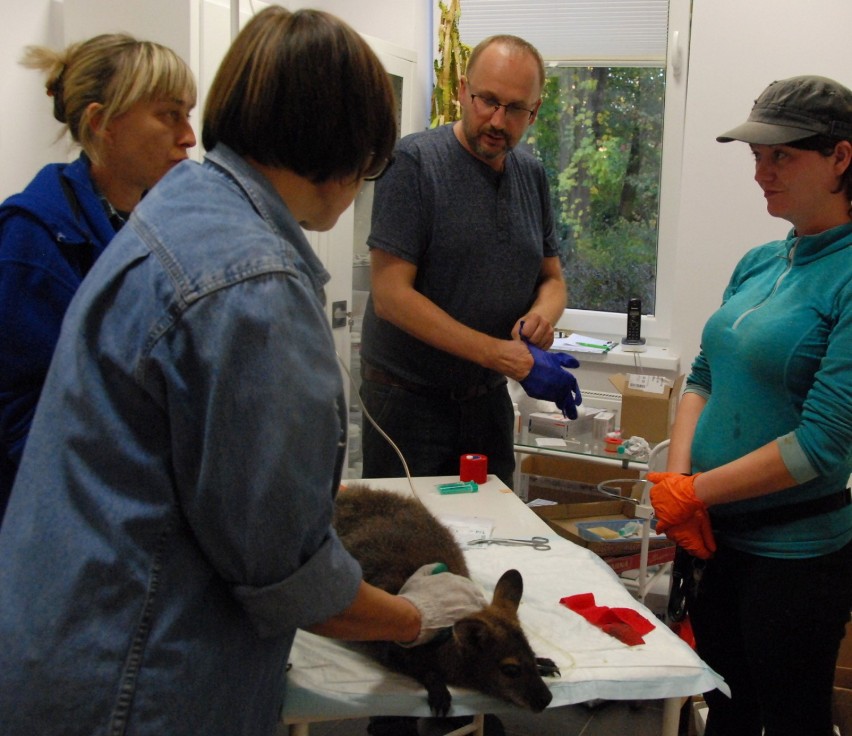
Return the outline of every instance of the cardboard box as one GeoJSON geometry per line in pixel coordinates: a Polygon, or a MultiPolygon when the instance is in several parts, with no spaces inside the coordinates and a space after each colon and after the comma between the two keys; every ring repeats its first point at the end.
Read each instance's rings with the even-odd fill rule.
{"type": "MultiPolygon", "coordinates": [[[[617,572],[638,568],[641,539],[637,537],[610,541],[606,541],[589,534],[588,527],[627,521],[633,518],[634,504],[628,501],[607,497],[598,492],[596,485],[610,481],[605,487],[624,496],[636,499],[641,497],[644,484],[639,478],[640,470],[619,468],[574,457],[565,458],[541,455],[530,455],[521,462],[521,477],[528,500],[543,499],[554,501],[553,505],[531,507],[534,511],[559,535],[598,554],[617,572]]],[[[665,539],[651,539],[649,545],[649,564],[659,564],[673,559],[674,544],[665,539]]]]}
{"type": "MultiPolygon", "coordinates": [[[[630,570],[634,570],[640,568],[640,555],[638,554],[610,557],[603,557],[604,561],[618,574],[630,570]]],[[[665,546],[661,546],[655,549],[649,548],[647,563],[649,567],[674,561],[675,551],[675,544],[665,546]]]]}
{"type": "Polygon", "coordinates": [[[852,623],[847,623],[845,636],[841,643],[836,666],[833,696],[833,708],[834,724],[839,728],[841,736],[852,736],[852,623]]]}
{"type": "Polygon", "coordinates": [[[587,434],[592,435],[594,427],[594,417],[601,412],[597,409],[587,409],[584,416],[575,420],[571,420],[565,417],[561,411],[553,412],[533,412],[529,414],[528,423],[528,428],[531,433],[545,436],[562,438],[577,437],[587,434]]]}
{"type": "MultiPolygon", "coordinates": [[[[838,670],[852,670],[852,622],[848,622],[846,626],[845,634],[844,638],[841,642],[837,662],[838,670]]],[[[847,686],[852,688],[852,682],[847,686]]]]}
{"type": "MultiPolygon", "coordinates": [[[[580,546],[586,547],[604,559],[639,554],[642,540],[638,537],[604,539],[593,531],[599,528],[616,528],[634,519],[635,503],[613,500],[594,503],[574,503],[539,506],[532,508],[556,533],[580,546]]],[[[657,538],[652,537],[649,541],[649,551],[673,546],[672,542],[663,537],[657,538]]]]}
{"type": "Polygon", "coordinates": [[[602,482],[617,479],[636,479],[636,485],[631,485],[628,481],[610,484],[607,489],[639,499],[644,485],[639,481],[640,471],[635,468],[625,469],[602,463],[597,463],[575,456],[558,457],[545,455],[529,455],[524,458],[521,464],[521,487],[518,491],[520,496],[528,501],[540,498],[565,503],[598,502],[608,499],[597,491],[597,485],[602,482]]]}
{"type": "Polygon", "coordinates": [[[642,437],[650,443],[656,443],[668,438],[680,395],[684,375],[679,376],[675,381],[659,376],[642,375],[637,377],[630,374],[617,374],[610,377],[610,381],[622,396],[622,403],[620,415],[621,435],[625,439],[635,436],[642,437]],[[643,389],[631,387],[631,378],[644,379],[649,385],[643,389]]]}
{"type": "Polygon", "coordinates": [[[834,723],[839,729],[840,736],[852,736],[852,689],[842,688],[835,686],[833,693],[833,719],[834,723]]]}

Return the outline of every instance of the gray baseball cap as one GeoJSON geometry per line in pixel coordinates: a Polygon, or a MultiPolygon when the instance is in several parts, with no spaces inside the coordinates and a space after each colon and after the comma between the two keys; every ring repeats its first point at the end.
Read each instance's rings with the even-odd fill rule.
{"type": "Polygon", "coordinates": [[[824,77],[807,75],[773,82],[761,94],[755,102],[747,121],[716,138],[720,142],[742,141],[753,144],[778,145],[789,143],[816,135],[826,135],[834,138],[852,140],[852,91],[834,80],[824,77]]]}

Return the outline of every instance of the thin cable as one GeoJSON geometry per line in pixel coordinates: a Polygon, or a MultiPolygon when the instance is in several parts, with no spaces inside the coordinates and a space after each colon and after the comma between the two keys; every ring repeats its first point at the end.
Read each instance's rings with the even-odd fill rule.
{"type": "Polygon", "coordinates": [[[413,480],[407,463],[401,451],[398,447],[373,418],[367,409],[362,400],[349,370],[340,355],[336,351],[336,355],[343,370],[347,376],[351,387],[363,413],[378,432],[392,447],[401,461],[413,495],[419,501],[421,501],[414,487],[413,480]]]}
{"type": "Polygon", "coordinates": [[[636,478],[616,478],[602,481],[596,485],[597,491],[603,495],[635,504],[639,504],[639,501],[629,496],[624,496],[619,493],[605,490],[605,487],[610,484],[619,483],[630,483],[634,484],[641,481],[636,478]]]}

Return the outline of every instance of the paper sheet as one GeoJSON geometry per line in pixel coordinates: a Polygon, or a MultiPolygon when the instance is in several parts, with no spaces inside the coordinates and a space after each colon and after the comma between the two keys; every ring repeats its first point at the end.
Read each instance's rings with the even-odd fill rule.
{"type": "Polygon", "coordinates": [[[628,374],[628,388],[653,394],[663,394],[665,390],[672,387],[673,383],[670,379],[658,375],[636,374],[628,374]]]}
{"type": "Polygon", "coordinates": [[[445,514],[437,514],[438,518],[451,532],[458,543],[464,548],[473,540],[489,538],[492,534],[494,526],[493,519],[445,514]]]}
{"type": "Polygon", "coordinates": [[[615,342],[583,335],[576,333],[572,333],[568,336],[555,338],[550,350],[566,352],[591,353],[604,354],[616,346],[615,342]]]}

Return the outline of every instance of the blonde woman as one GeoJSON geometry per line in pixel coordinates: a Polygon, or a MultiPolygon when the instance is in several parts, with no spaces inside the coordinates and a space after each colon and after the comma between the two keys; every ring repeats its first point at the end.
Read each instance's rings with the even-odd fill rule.
{"type": "Polygon", "coordinates": [[[188,119],[196,97],[195,81],[187,65],[171,49],[122,34],[106,34],[72,45],[60,52],[42,47],[28,47],[21,64],[45,73],[47,94],[53,98],[53,115],[83,152],[75,162],[51,164],[42,169],[24,191],[7,199],[0,207],[0,331],[3,335],[3,349],[0,353],[0,520],[10,493],[36,405],[69,302],[86,273],[144,195],[169,169],[184,159],[196,140],[188,119]]]}

